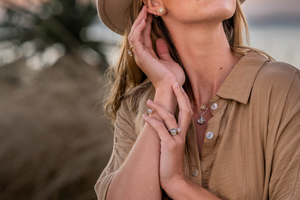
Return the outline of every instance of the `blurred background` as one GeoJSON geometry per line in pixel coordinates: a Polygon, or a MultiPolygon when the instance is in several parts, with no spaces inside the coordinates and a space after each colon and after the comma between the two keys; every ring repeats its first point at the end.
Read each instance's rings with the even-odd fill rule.
{"type": "MultiPolygon", "coordinates": [[[[121,37],[107,29],[98,18],[94,0],[0,0],[0,200],[17,200],[80,200],[97,199],[93,187],[110,156],[112,145],[112,128],[109,121],[104,116],[101,102],[104,95],[104,87],[107,82],[103,75],[109,64],[113,62],[118,49],[114,47],[121,37]]],[[[299,68],[300,64],[300,0],[247,0],[243,6],[249,24],[251,39],[251,46],[264,50],[277,60],[287,62],[299,68]]]]}

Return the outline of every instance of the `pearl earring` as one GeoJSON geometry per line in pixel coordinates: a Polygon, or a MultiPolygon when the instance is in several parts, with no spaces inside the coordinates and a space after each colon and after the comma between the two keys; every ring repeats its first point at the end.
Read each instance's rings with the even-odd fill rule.
{"type": "Polygon", "coordinates": [[[161,7],[163,8],[159,8],[158,11],[159,14],[163,14],[165,12],[165,8],[161,7]]]}
{"type": "Polygon", "coordinates": [[[159,17],[155,14],[158,12],[160,14],[164,14],[165,10],[166,9],[162,7],[157,10],[159,11],[155,11],[155,12],[154,16],[157,17],[159,17]]]}

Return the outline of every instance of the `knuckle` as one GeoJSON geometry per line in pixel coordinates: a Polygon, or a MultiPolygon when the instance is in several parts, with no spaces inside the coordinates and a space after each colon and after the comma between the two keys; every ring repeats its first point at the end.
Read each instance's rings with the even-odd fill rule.
{"type": "Polygon", "coordinates": [[[188,115],[188,114],[192,113],[189,111],[192,111],[188,108],[186,107],[182,109],[182,111],[183,113],[188,115]]]}
{"type": "Polygon", "coordinates": [[[193,116],[193,112],[194,111],[190,110],[190,114],[189,115],[190,117],[193,116]]]}
{"type": "Polygon", "coordinates": [[[176,143],[172,141],[172,142],[169,143],[169,146],[170,150],[175,150],[177,145],[176,144],[176,143]]]}
{"type": "Polygon", "coordinates": [[[134,60],[136,65],[139,67],[140,67],[140,64],[136,59],[134,60]]]}
{"type": "Polygon", "coordinates": [[[187,94],[185,93],[184,92],[184,97],[188,103],[189,101],[190,103],[190,100],[187,94]]]}
{"type": "Polygon", "coordinates": [[[189,101],[189,98],[186,92],[183,92],[186,99],[189,101]]]}
{"type": "Polygon", "coordinates": [[[189,115],[192,116],[193,116],[193,111],[190,107],[189,109],[189,115]]]}
{"type": "Polygon", "coordinates": [[[137,56],[135,58],[135,62],[139,67],[141,64],[141,63],[137,56]]]}
{"type": "Polygon", "coordinates": [[[174,121],[174,116],[170,113],[168,112],[166,115],[166,120],[170,121],[174,121]]]}
{"type": "MultiPolygon", "coordinates": [[[[140,57],[138,52],[136,52],[138,53],[134,52],[134,59],[135,63],[139,66],[137,67],[142,67],[143,65],[142,59],[140,57]]],[[[156,109],[154,108],[153,108],[154,110],[156,109]]]]}
{"type": "Polygon", "coordinates": [[[157,126],[158,129],[164,129],[165,127],[165,125],[159,122],[158,122],[156,126],[157,126]]]}
{"type": "Polygon", "coordinates": [[[183,145],[183,140],[180,136],[178,139],[178,145],[181,146],[183,145]]]}

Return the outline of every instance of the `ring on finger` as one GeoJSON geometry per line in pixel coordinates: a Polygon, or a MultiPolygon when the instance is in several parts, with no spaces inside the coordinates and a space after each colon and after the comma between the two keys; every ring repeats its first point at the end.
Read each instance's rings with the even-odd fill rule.
{"type": "Polygon", "coordinates": [[[133,46],[132,46],[128,49],[127,50],[128,55],[132,57],[133,55],[133,50],[132,52],[133,46]]]}
{"type": "Polygon", "coordinates": [[[150,108],[148,108],[147,112],[149,116],[154,113],[154,110],[150,108]]]}
{"type": "Polygon", "coordinates": [[[173,136],[174,136],[180,133],[181,131],[180,127],[176,128],[178,129],[174,128],[171,128],[168,132],[173,136]]]}

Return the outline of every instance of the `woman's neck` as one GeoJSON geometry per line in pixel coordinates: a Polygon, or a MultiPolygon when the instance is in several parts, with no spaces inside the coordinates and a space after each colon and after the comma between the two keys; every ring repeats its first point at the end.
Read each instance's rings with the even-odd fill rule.
{"type": "Polygon", "coordinates": [[[211,97],[216,94],[218,90],[235,65],[238,61],[239,57],[233,55],[231,51],[223,29],[222,23],[216,24],[209,23],[197,26],[185,25],[189,27],[175,25],[177,29],[173,31],[168,27],[173,39],[175,45],[188,76],[192,87],[192,91],[194,98],[196,104],[208,103],[211,97]]]}

